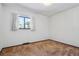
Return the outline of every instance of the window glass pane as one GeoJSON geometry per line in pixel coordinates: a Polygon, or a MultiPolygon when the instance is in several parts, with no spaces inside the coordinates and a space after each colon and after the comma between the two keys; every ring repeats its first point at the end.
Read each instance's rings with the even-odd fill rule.
{"type": "Polygon", "coordinates": [[[29,29],[30,27],[30,18],[26,18],[25,21],[25,27],[29,29]]]}

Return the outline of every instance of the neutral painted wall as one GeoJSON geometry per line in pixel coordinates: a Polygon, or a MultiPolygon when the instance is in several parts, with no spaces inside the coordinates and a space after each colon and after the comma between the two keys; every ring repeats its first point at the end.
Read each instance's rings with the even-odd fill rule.
{"type": "MultiPolygon", "coordinates": [[[[2,16],[1,18],[2,14],[1,16],[2,13],[2,5],[0,3],[0,38],[2,38],[2,27],[1,29],[2,22],[1,24],[2,16]]],[[[2,43],[2,39],[0,39],[0,43],[1,43],[2,43]]],[[[0,44],[0,50],[2,47],[2,45],[0,44]]]]}
{"type": "Polygon", "coordinates": [[[28,42],[37,41],[45,39],[48,39],[49,38],[49,34],[48,30],[49,32],[48,28],[49,30],[48,25],[48,21],[47,17],[39,14],[37,14],[26,9],[22,7],[13,5],[11,6],[12,5],[7,6],[9,5],[5,6],[3,6],[3,12],[4,10],[3,15],[4,13],[3,18],[3,22],[4,20],[2,27],[3,25],[3,32],[4,36],[3,34],[4,40],[2,38],[3,42],[2,43],[3,47],[5,47],[15,45],[24,43],[28,42]],[[26,15],[28,16],[32,16],[35,21],[35,31],[24,30],[12,31],[11,30],[11,21],[12,21],[11,17],[12,15],[10,14],[15,13],[26,15]]]}
{"type": "Polygon", "coordinates": [[[51,32],[49,33],[51,33],[51,37],[56,40],[62,42],[66,43],[77,46],[79,47],[79,7],[76,7],[68,10],[66,10],[51,17],[51,21],[50,19],[51,25],[50,23],[51,27],[50,25],[51,32]]]}

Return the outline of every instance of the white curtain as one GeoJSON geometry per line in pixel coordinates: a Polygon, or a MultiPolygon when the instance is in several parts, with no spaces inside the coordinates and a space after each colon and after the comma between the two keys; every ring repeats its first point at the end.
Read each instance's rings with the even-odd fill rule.
{"type": "Polygon", "coordinates": [[[16,13],[12,13],[12,31],[14,31],[18,30],[18,25],[17,22],[18,24],[17,20],[18,22],[17,18],[17,14],[16,13]]]}
{"type": "Polygon", "coordinates": [[[33,31],[35,30],[35,19],[31,18],[30,25],[30,30],[33,31]]]}

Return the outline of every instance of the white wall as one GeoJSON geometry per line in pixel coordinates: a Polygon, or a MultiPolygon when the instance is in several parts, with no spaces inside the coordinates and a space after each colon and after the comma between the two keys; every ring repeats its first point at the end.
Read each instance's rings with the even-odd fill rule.
{"type": "Polygon", "coordinates": [[[77,46],[79,47],[79,7],[75,7],[77,8],[74,8],[64,11],[53,16],[52,15],[50,22],[51,22],[50,26],[51,25],[50,27],[51,31],[51,37],[56,40],[62,42],[66,43],[77,46]]]}
{"type": "Polygon", "coordinates": [[[4,36],[3,34],[4,40],[0,38],[0,39],[4,41],[2,43],[3,47],[7,47],[8,46],[20,44],[28,42],[41,40],[46,39],[50,38],[49,37],[49,33],[48,30],[49,32],[48,27],[48,21],[47,17],[39,14],[37,14],[26,9],[22,7],[13,5],[12,6],[10,5],[11,6],[6,5],[8,6],[3,6],[3,19],[1,21],[3,20],[4,21],[2,27],[3,25],[3,32],[4,36]],[[35,21],[35,31],[24,30],[12,31],[11,30],[11,23],[12,19],[11,18],[11,14],[14,12],[20,14],[29,15],[27,16],[32,16],[35,21]]]}
{"type": "MultiPolygon", "coordinates": [[[[1,15],[0,20],[0,38],[2,38],[2,26],[1,28],[2,22],[1,24],[2,16],[2,5],[0,3],[0,17],[1,15]]],[[[2,39],[0,39],[0,43],[1,43],[2,43],[2,39]]],[[[0,44],[0,50],[2,47],[2,45],[0,44]]]]}
{"type": "Polygon", "coordinates": [[[2,4],[0,4],[0,50],[3,48],[4,44],[3,44],[5,36],[3,33],[4,33],[3,29],[3,25],[2,27],[4,21],[3,20],[3,13],[2,4]]]}

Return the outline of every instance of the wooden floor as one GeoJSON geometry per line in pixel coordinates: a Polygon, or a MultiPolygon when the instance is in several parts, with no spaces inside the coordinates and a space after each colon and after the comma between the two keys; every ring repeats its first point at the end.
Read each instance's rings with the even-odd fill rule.
{"type": "Polygon", "coordinates": [[[3,48],[0,55],[3,56],[79,56],[79,47],[76,47],[62,43],[48,39],[49,40],[46,40],[35,42],[28,44],[24,44],[11,47],[3,48]]]}

